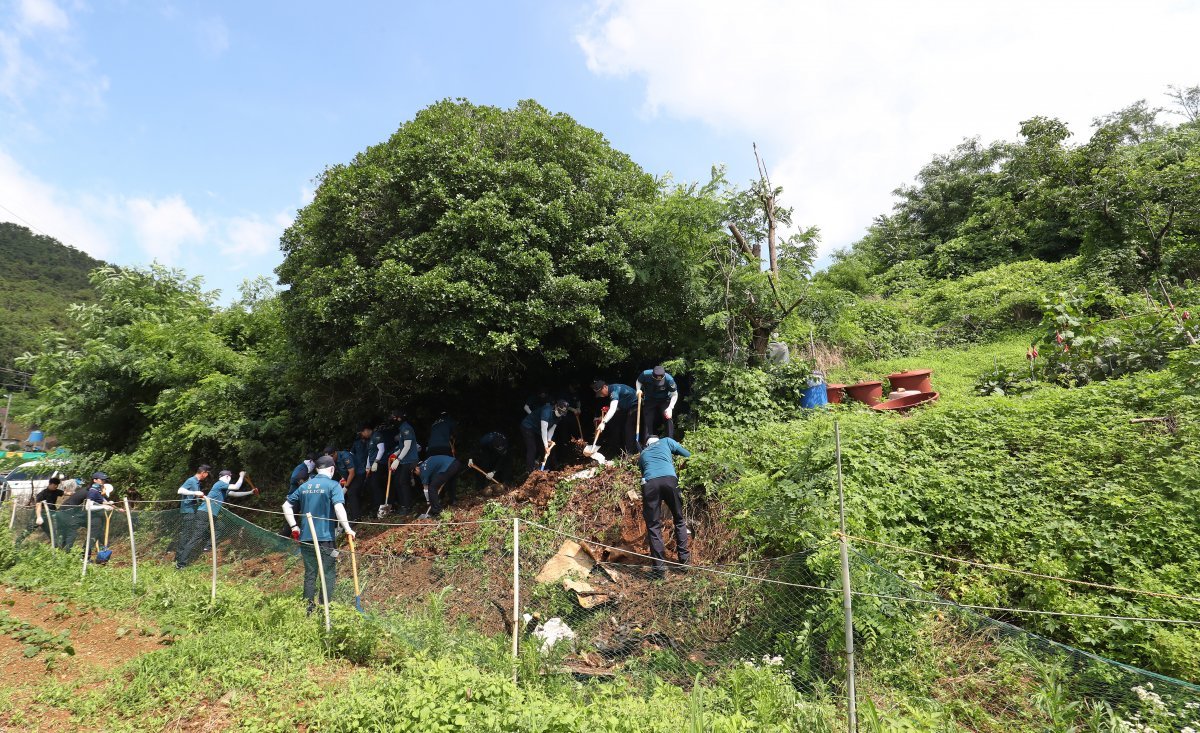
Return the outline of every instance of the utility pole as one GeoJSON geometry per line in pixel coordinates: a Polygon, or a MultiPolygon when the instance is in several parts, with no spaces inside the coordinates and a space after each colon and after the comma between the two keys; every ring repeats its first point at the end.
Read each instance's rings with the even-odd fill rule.
{"type": "Polygon", "coordinates": [[[840,556],[844,619],[847,686],[847,695],[848,729],[849,733],[856,733],[857,729],[853,624],[851,579],[850,575],[846,526],[841,454],[840,425],[835,420],[834,424],[835,438],[836,470],[839,504],[840,556]]]}
{"type": "Polygon", "coordinates": [[[0,441],[8,439],[8,423],[10,411],[11,411],[12,394],[11,392],[6,395],[7,400],[7,404],[4,415],[2,428],[0,428],[0,441]]]}

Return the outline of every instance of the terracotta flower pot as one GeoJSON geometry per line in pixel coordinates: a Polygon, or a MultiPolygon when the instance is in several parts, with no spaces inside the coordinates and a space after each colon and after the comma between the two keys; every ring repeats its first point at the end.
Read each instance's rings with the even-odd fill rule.
{"type": "Polygon", "coordinates": [[[893,399],[877,404],[870,405],[871,409],[882,411],[898,411],[903,412],[920,405],[929,404],[937,400],[940,395],[936,392],[927,392],[925,393],[910,394],[902,397],[893,399]]]}
{"type": "Polygon", "coordinates": [[[923,369],[919,370],[913,370],[887,375],[892,390],[913,390],[926,393],[932,392],[931,377],[932,369],[923,369]]]}
{"type": "Polygon", "coordinates": [[[827,401],[831,404],[839,404],[842,402],[843,392],[847,385],[834,383],[834,384],[826,384],[827,392],[827,401]]]}
{"type": "Polygon", "coordinates": [[[852,399],[870,405],[880,402],[882,398],[882,385],[881,381],[866,381],[845,387],[846,395],[852,399]]]}

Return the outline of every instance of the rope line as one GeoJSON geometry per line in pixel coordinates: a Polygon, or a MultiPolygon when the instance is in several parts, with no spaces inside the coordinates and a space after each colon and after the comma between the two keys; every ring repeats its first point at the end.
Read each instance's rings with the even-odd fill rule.
{"type": "MultiPolygon", "coordinates": [[[[457,522],[413,522],[395,523],[360,521],[354,521],[348,522],[353,526],[414,527],[459,526],[501,523],[509,523],[511,519],[482,519],[457,522]]],[[[228,508],[238,508],[272,515],[287,516],[281,511],[276,511],[241,505],[234,505],[224,504],[228,508]]],[[[314,517],[314,521],[324,521],[334,523],[340,521],[335,518],[314,517]]]]}
{"type": "MultiPolygon", "coordinates": [[[[1000,607],[965,604],[946,600],[910,598],[852,590],[851,595],[904,602],[943,606],[949,606],[980,611],[1020,613],[1051,616],[1162,623],[1200,626],[1200,621],[1167,618],[1122,616],[1000,607]]],[[[665,564],[692,569],[704,572],[777,585],[831,593],[841,593],[840,588],[829,588],[742,574],[702,567],[682,564],[663,559],[665,564]]],[[[621,552],[628,555],[653,560],[653,557],[624,549],[585,539],[523,519],[524,523],[557,533],[577,541],[621,552]]],[[[617,563],[599,563],[613,565],[617,563]]]]}
{"type": "Polygon", "coordinates": [[[1039,573],[969,560],[923,551],[847,534],[847,539],[909,553],[967,565],[1011,573],[1024,576],[1057,581],[1089,587],[1199,603],[1200,597],[1197,597],[1125,587],[1039,573]]]}

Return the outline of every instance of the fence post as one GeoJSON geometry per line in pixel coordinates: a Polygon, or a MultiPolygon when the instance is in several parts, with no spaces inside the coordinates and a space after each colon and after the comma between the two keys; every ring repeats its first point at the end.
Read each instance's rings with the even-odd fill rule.
{"type": "Polygon", "coordinates": [[[92,513],[85,502],[83,507],[86,517],[87,527],[84,546],[83,561],[83,565],[81,577],[85,577],[88,565],[92,530],[92,513]]]}
{"type": "Polygon", "coordinates": [[[513,518],[513,599],[512,652],[514,664],[513,671],[513,683],[517,683],[517,661],[519,653],[519,634],[521,626],[519,594],[520,590],[520,580],[519,576],[520,568],[520,543],[519,518],[513,518]]]}
{"type": "Polygon", "coordinates": [[[10,532],[15,526],[15,518],[17,507],[17,502],[15,494],[10,490],[9,498],[12,503],[12,508],[10,520],[10,532]]]}
{"type": "Polygon", "coordinates": [[[836,420],[834,424],[835,439],[836,471],[839,503],[840,555],[846,653],[847,679],[848,729],[849,733],[856,733],[857,727],[855,679],[855,663],[851,582],[846,531],[844,493],[842,471],[840,425],[836,420]]]}
{"type": "Polygon", "coordinates": [[[131,509],[128,497],[123,498],[129,533],[130,548],[132,567],[132,583],[136,588],[137,576],[137,563],[135,542],[134,535],[134,526],[132,518],[131,509]]]}
{"type": "Polygon", "coordinates": [[[210,533],[210,544],[212,560],[211,595],[211,600],[215,602],[217,585],[217,546],[214,520],[211,499],[206,495],[204,498],[206,511],[210,533]]]}
{"type": "Polygon", "coordinates": [[[54,526],[52,516],[53,512],[49,509],[49,503],[43,502],[42,505],[43,510],[46,516],[45,521],[47,522],[51,545],[52,549],[56,547],[54,526]]]}
{"type": "Polygon", "coordinates": [[[327,632],[331,630],[331,624],[329,606],[329,593],[323,570],[323,562],[321,556],[321,547],[318,540],[312,515],[311,513],[306,513],[306,518],[310,531],[310,536],[315,554],[322,595],[326,630],[327,632]]]}

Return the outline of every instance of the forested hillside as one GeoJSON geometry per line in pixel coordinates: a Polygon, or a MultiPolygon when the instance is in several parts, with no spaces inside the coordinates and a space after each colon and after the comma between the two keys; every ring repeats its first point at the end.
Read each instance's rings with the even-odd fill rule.
{"type": "MultiPolygon", "coordinates": [[[[947,605],[976,614],[966,626],[998,630],[1094,662],[1097,656],[1200,683],[1200,552],[1193,520],[1200,515],[1200,345],[1200,128],[1193,89],[1180,95],[1182,117],[1138,103],[1099,120],[1086,140],[1048,117],[1015,122],[1017,141],[967,142],[928,164],[865,235],[822,273],[812,267],[820,230],[792,219],[786,192],[762,175],[740,188],[717,169],[707,182],[682,184],[656,179],[596,132],[527,100],[509,110],[444,100],[421,111],[387,140],[323,171],[315,196],[283,236],[282,294],[260,279],[224,308],[199,280],[159,267],[96,270],[96,302],[77,313],[69,342],[19,362],[34,371],[38,397],[30,415],[80,452],[80,466],[102,466],[121,490],[169,500],[199,462],[248,468],[263,487],[262,508],[278,509],[288,473],[303,455],[331,444],[345,448],[361,425],[403,408],[421,439],[444,410],[459,420],[457,455],[470,458],[488,430],[520,437],[524,398],[544,389],[578,390],[583,438],[603,405],[581,386],[595,376],[622,383],[660,362],[685,386],[676,419],[692,456],[680,475],[689,512],[704,511],[739,562],[782,561],[822,579],[835,577],[839,479],[844,481],[848,530],[855,542],[856,625],[864,679],[892,730],[1131,730],[1145,697],[1121,680],[1054,666],[1043,680],[998,663],[997,638],[946,630],[947,605]],[[930,367],[938,401],[903,415],[852,402],[811,410],[799,403],[818,370],[831,382],[884,381],[890,372],[930,367]],[[767,358],[775,339],[790,345],[790,364],[767,358]],[[835,470],[834,421],[845,451],[842,471],[835,470]]],[[[783,618],[751,610],[734,620],[770,643],[792,685],[818,690],[841,683],[840,599],[828,595],[783,618]]],[[[521,481],[486,486],[488,521],[541,511],[565,533],[587,533],[585,512],[561,512],[576,489],[564,480],[548,507],[522,505],[521,481]]],[[[725,614],[718,600],[703,597],[688,606],[725,614]]],[[[557,589],[533,599],[549,616],[557,589]]],[[[392,547],[407,547],[411,525],[402,526],[392,547]]]]}
{"type": "Polygon", "coordinates": [[[65,245],[50,237],[36,234],[27,228],[13,223],[0,223],[0,366],[11,368],[15,357],[38,346],[38,333],[47,328],[68,332],[76,326],[67,309],[71,304],[95,300],[95,292],[88,279],[89,272],[103,263],[76,249],[65,245]]]}

